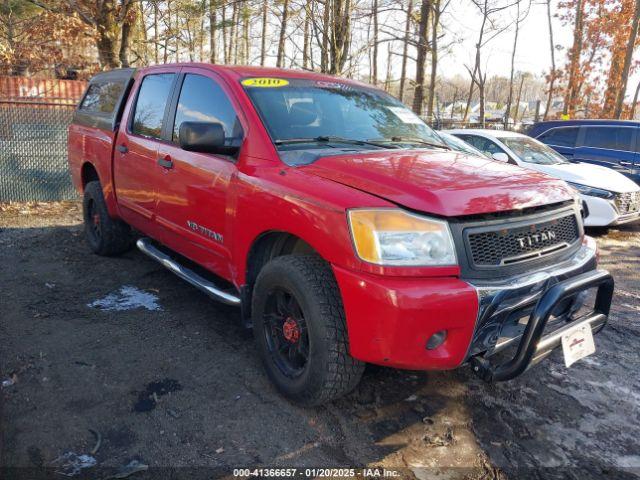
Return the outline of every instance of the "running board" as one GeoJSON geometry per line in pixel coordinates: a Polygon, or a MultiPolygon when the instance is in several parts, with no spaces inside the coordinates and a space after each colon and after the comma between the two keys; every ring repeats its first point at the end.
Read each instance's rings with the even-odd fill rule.
{"type": "Polygon", "coordinates": [[[153,259],[178,276],[216,300],[229,305],[239,306],[241,302],[240,298],[222,290],[212,282],[203,277],[182,265],[165,253],[153,245],[152,241],[147,238],[139,238],[136,243],[138,249],[148,256],[153,259]]]}

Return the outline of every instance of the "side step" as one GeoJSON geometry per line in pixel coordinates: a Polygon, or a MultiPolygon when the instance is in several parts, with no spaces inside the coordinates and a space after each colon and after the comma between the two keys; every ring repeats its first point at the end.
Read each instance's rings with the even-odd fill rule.
{"type": "Polygon", "coordinates": [[[222,290],[212,282],[180,264],[168,255],[154,246],[151,240],[147,238],[139,238],[136,243],[138,249],[148,256],[161,264],[170,271],[216,300],[229,305],[240,306],[241,302],[240,298],[222,290]]]}

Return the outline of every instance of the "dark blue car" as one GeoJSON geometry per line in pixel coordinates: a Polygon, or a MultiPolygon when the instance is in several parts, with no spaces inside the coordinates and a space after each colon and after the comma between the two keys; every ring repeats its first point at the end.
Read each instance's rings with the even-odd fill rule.
{"type": "Polygon", "coordinates": [[[592,163],[609,167],[633,179],[636,183],[640,184],[640,122],[636,121],[602,120],[555,120],[536,123],[529,129],[528,134],[553,148],[571,161],[592,163]]]}

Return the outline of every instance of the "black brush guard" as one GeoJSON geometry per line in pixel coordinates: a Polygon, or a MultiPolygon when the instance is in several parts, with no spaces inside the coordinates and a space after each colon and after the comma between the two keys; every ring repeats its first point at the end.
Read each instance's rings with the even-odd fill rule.
{"type": "Polygon", "coordinates": [[[512,379],[520,375],[531,366],[549,355],[561,342],[562,335],[568,331],[580,325],[590,325],[594,331],[599,331],[606,323],[609,314],[614,288],[614,279],[606,270],[592,270],[567,279],[556,284],[547,290],[540,298],[530,316],[513,358],[502,364],[494,364],[482,356],[475,356],[470,359],[473,371],[486,381],[503,381],[512,379]],[[543,336],[544,330],[555,308],[564,300],[590,288],[597,288],[596,298],[593,311],[543,336]]]}

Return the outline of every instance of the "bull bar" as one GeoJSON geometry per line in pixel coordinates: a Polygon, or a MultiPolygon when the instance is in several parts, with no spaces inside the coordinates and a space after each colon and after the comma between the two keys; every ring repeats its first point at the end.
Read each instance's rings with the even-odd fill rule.
{"type": "Polygon", "coordinates": [[[473,371],[486,381],[492,382],[509,380],[518,376],[530,367],[550,354],[553,349],[560,345],[563,334],[572,329],[581,325],[589,325],[596,332],[602,329],[607,322],[614,290],[614,279],[607,270],[591,270],[561,281],[552,286],[541,295],[530,315],[514,356],[504,363],[494,364],[489,359],[479,355],[471,357],[470,361],[473,371]],[[563,301],[591,288],[597,288],[595,303],[592,311],[543,336],[545,328],[556,307],[563,301]]]}

